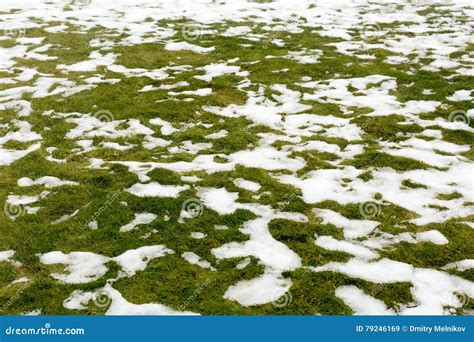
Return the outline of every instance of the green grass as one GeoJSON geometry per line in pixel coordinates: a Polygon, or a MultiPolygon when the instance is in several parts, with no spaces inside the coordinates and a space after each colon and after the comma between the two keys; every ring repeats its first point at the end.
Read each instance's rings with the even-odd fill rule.
{"type": "MultiPolygon", "coordinates": [[[[186,153],[170,154],[168,148],[181,145],[185,141],[199,143],[212,141],[213,146],[201,154],[215,154],[215,161],[227,163],[227,155],[258,146],[263,135],[280,133],[262,125],[254,125],[245,117],[222,117],[206,112],[204,106],[244,105],[248,95],[236,87],[244,78],[233,75],[217,77],[208,83],[193,77],[203,73],[200,67],[237,58],[242,71],[248,71],[253,92],[261,85],[268,99],[275,93],[269,88],[275,84],[285,84],[292,90],[312,92],[295,84],[304,76],[320,81],[378,74],[396,78],[398,86],[392,93],[400,102],[427,100],[445,102],[445,107],[419,116],[424,119],[447,118],[451,110],[471,110],[472,102],[451,103],[445,99],[456,90],[472,88],[472,77],[458,76],[448,80],[449,70],[434,72],[419,70],[424,61],[391,66],[384,60],[393,53],[382,49],[370,50],[377,58],[361,61],[357,57],[340,54],[332,44],[341,40],[317,35],[312,28],[303,28],[302,32],[277,35],[286,42],[284,48],[258,40],[245,50],[239,45],[250,42],[244,37],[223,37],[219,35],[205,35],[196,44],[206,47],[215,46],[216,50],[208,55],[186,51],[168,52],[160,42],[125,46],[118,43],[125,36],[100,27],[78,35],[76,26],[66,33],[48,33],[43,26],[28,30],[27,37],[45,37],[44,44],[54,44],[47,54],[58,58],[51,61],[16,58],[18,68],[36,68],[39,72],[62,77],[57,65],[76,63],[85,60],[94,49],[88,42],[96,38],[106,38],[116,45],[109,51],[118,55],[116,63],[129,68],[159,69],[174,65],[190,65],[188,70],[172,73],[172,79],[154,81],[146,77],[126,77],[101,66],[94,72],[71,72],[66,76],[78,85],[84,84],[84,80],[97,74],[121,80],[115,84],[103,84],[68,97],[60,95],[36,98],[24,93],[23,98],[31,103],[34,112],[26,119],[42,137],[41,148],[8,166],[0,166],[0,203],[4,203],[10,194],[27,195],[40,193],[44,187],[20,188],[16,181],[22,177],[38,178],[47,175],[78,182],[81,186],[64,186],[53,189],[47,197],[34,204],[42,208],[36,215],[25,214],[13,220],[0,213],[0,250],[13,249],[22,266],[16,267],[7,262],[0,262],[0,306],[3,314],[17,314],[41,308],[41,314],[103,314],[107,309],[91,305],[84,311],[65,310],[62,302],[75,290],[94,291],[119,274],[119,266],[111,262],[107,274],[89,284],[63,284],[52,278],[51,272],[63,272],[63,265],[48,266],[40,263],[37,254],[52,251],[87,251],[112,257],[141,246],[163,244],[176,253],[150,261],[146,269],[129,278],[122,278],[113,285],[129,301],[137,304],[155,302],[179,309],[203,285],[203,290],[186,306],[186,310],[212,315],[321,314],[351,314],[352,310],[334,295],[334,288],[345,285],[355,285],[394,308],[400,304],[412,302],[409,283],[379,285],[333,272],[312,273],[306,266],[319,266],[333,261],[346,262],[352,255],[327,250],[315,245],[314,236],[330,235],[342,241],[342,229],[324,223],[311,212],[313,208],[331,209],[350,219],[363,219],[358,203],[342,204],[331,200],[310,204],[303,201],[300,189],[277,181],[276,177],[289,172],[285,170],[268,171],[237,165],[234,170],[209,174],[199,170],[185,174],[201,177],[198,186],[220,188],[239,193],[239,202],[267,205],[279,210],[304,214],[310,219],[301,223],[281,219],[270,221],[270,234],[300,256],[303,267],[284,273],[293,280],[291,304],[281,307],[269,304],[246,307],[222,298],[228,287],[242,280],[254,278],[264,273],[264,265],[254,257],[245,269],[235,268],[243,258],[217,260],[211,250],[226,243],[247,241],[250,237],[239,230],[243,223],[257,217],[253,212],[241,209],[227,215],[220,215],[206,207],[198,218],[178,223],[183,201],[198,196],[195,189],[184,191],[176,198],[140,198],[123,191],[140,180],[124,166],[107,162],[104,169],[89,169],[89,158],[97,158],[109,161],[164,162],[190,162],[197,156],[186,153]],[[141,146],[145,138],[141,135],[114,139],[93,137],[93,151],[78,154],[76,142],[64,136],[76,126],[62,118],[42,115],[50,110],[60,113],[110,111],[115,120],[136,119],[155,131],[154,137],[169,140],[171,145],[150,150],[141,146]],[[146,85],[172,84],[187,80],[190,84],[186,91],[212,87],[213,96],[195,97],[192,102],[170,101],[166,90],[137,92],[146,85]],[[318,49],[323,51],[318,64],[301,64],[286,57],[288,51],[300,51],[304,49],[318,49]],[[131,221],[137,212],[149,212],[159,216],[155,221],[126,233],[119,232],[119,228],[131,221]],[[215,272],[188,263],[179,255],[190,250],[208,261],[216,268],[215,272]],[[179,130],[168,137],[148,121],[155,116],[170,122],[179,130]],[[261,187],[257,194],[237,187],[231,182],[237,177],[260,183],[261,187]],[[97,147],[105,141],[136,145],[129,150],[123,151],[97,147]],[[57,147],[53,157],[67,159],[67,163],[48,162],[46,147],[57,147]],[[78,209],[79,213],[74,218],[56,225],[51,222],[78,209]],[[230,132],[226,137],[211,141],[204,136],[223,130],[230,132]],[[86,224],[98,212],[98,230],[90,230],[86,224]],[[14,280],[24,276],[30,277],[30,283],[7,286],[14,280]],[[189,234],[195,231],[206,233],[206,238],[201,240],[190,239],[189,234]],[[281,77],[272,72],[285,68],[292,70],[281,77]],[[422,95],[423,89],[434,89],[434,95],[422,95]],[[214,225],[227,225],[229,230],[215,230],[214,225]],[[198,123],[210,124],[212,128],[204,127],[198,123]]],[[[365,150],[351,159],[340,161],[336,154],[316,151],[293,152],[288,157],[303,159],[307,165],[294,174],[303,179],[310,171],[353,167],[363,171],[358,177],[365,182],[372,180],[374,170],[388,167],[400,172],[432,168],[426,162],[409,158],[392,156],[382,151],[377,142],[400,142],[411,136],[418,136],[425,128],[407,121],[403,115],[370,116],[371,109],[362,107],[349,108],[353,114],[345,115],[337,104],[323,101],[300,100],[311,107],[305,113],[348,118],[363,131],[361,140],[353,141],[324,134],[325,130],[303,137],[302,141],[324,141],[344,149],[351,144],[362,144],[365,150]]],[[[472,216],[419,227],[408,222],[418,216],[414,212],[388,202],[379,194],[374,198],[385,203],[378,218],[380,231],[394,234],[438,229],[449,241],[448,245],[402,243],[394,248],[381,251],[380,256],[407,263],[416,267],[440,269],[446,263],[473,257],[472,229],[459,222],[474,220],[472,216]]],[[[462,155],[472,161],[474,134],[465,130],[450,130],[434,125],[430,129],[440,129],[444,141],[471,147],[462,155]]],[[[161,184],[183,185],[182,173],[155,167],[146,175],[161,184]]],[[[15,117],[14,110],[1,110],[0,125],[11,122],[15,117]]],[[[408,189],[427,189],[426,185],[406,179],[401,184],[408,189]]],[[[2,148],[23,149],[30,144],[11,140],[2,148]]],[[[447,201],[462,198],[460,193],[439,194],[438,199],[447,201]]],[[[474,282],[473,271],[449,272],[474,282]]],[[[272,145],[281,150],[292,145],[283,138],[272,145]]],[[[222,31],[234,23],[211,25],[213,29],[222,31]]],[[[14,41],[2,40],[0,47],[14,47],[14,41]]],[[[32,86],[37,76],[32,81],[18,82],[15,86],[32,86]]],[[[184,21],[164,22],[159,25],[183,25],[184,21]]],[[[260,24],[255,24],[254,33],[265,33],[260,24]]],[[[9,84],[0,84],[0,91],[10,88],[9,84]]],[[[473,53],[472,43],[463,53],[473,53]]]]}

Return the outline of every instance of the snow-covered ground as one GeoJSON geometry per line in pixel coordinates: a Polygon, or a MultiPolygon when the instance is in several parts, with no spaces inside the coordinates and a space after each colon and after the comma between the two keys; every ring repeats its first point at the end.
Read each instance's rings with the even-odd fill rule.
{"type": "Polygon", "coordinates": [[[474,297],[472,231],[474,227],[473,141],[474,7],[471,0],[402,0],[382,1],[342,0],[253,1],[51,0],[1,0],[0,5],[0,175],[4,180],[0,196],[5,214],[0,219],[0,264],[11,279],[0,283],[2,298],[10,298],[14,284],[30,282],[25,294],[44,282],[52,288],[26,304],[20,298],[2,308],[8,313],[81,313],[94,307],[104,314],[199,314],[258,313],[451,314],[471,312],[474,297]],[[392,298],[408,283],[407,298],[392,298]],[[331,308],[321,305],[321,293],[329,299],[331,308]]]}

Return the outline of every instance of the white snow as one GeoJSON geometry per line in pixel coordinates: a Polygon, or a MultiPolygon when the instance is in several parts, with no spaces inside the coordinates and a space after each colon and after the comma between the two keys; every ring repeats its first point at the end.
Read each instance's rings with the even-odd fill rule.
{"type": "Polygon", "coordinates": [[[70,181],[64,181],[56,177],[46,176],[34,180],[30,179],[31,178],[24,177],[18,180],[18,186],[23,187],[27,187],[37,185],[43,185],[47,188],[53,188],[66,185],[69,186],[75,186],[80,184],[78,182],[70,181]]]}
{"type": "Polygon", "coordinates": [[[356,259],[352,259],[345,263],[331,262],[325,265],[312,268],[314,272],[330,271],[343,273],[351,277],[358,278],[380,284],[400,282],[409,282],[412,284],[411,293],[415,300],[415,304],[402,308],[400,313],[406,315],[438,315],[449,314],[445,307],[453,307],[458,308],[464,305],[456,295],[458,293],[463,293],[470,297],[474,296],[474,287],[472,283],[467,280],[439,271],[431,269],[417,268],[405,263],[391,260],[385,258],[375,262],[369,262],[356,259]]]}
{"type": "Polygon", "coordinates": [[[206,206],[215,211],[220,215],[229,214],[233,213],[238,207],[235,201],[238,198],[238,194],[229,192],[224,188],[216,189],[201,189],[199,196],[206,206]]]}
{"type": "Polygon", "coordinates": [[[67,214],[63,215],[57,219],[52,222],[51,224],[54,225],[59,224],[68,220],[72,218],[78,214],[79,213],[79,209],[76,210],[70,214],[67,214]]]}
{"type": "Polygon", "coordinates": [[[366,220],[360,220],[348,219],[340,214],[331,210],[325,209],[314,209],[313,211],[315,214],[323,219],[322,224],[331,224],[343,229],[345,238],[357,238],[362,237],[367,235],[375,229],[380,223],[376,221],[366,220]]]}
{"type": "Polygon", "coordinates": [[[188,185],[181,186],[169,185],[162,185],[157,182],[153,182],[145,184],[140,183],[134,184],[131,188],[124,190],[136,196],[143,197],[174,197],[178,196],[180,192],[189,189],[188,185]]]}
{"type": "Polygon", "coordinates": [[[113,258],[89,252],[72,252],[68,254],[56,251],[38,255],[41,263],[48,265],[59,264],[66,264],[65,273],[51,273],[52,277],[62,282],[75,284],[86,283],[96,280],[105,275],[109,268],[104,265],[110,261],[115,261],[122,269],[122,276],[133,276],[138,271],[143,271],[151,259],[161,257],[174,252],[162,245],[157,245],[153,246],[144,246],[139,248],[126,251],[118,256],[113,258]]]}
{"type": "Polygon", "coordinates": [[[125,272],[128,277],[132,276],[138,271],[144,271],[149,261],[155,258],[161,257],[174,252],[162,245],[157,245],[155,246],[145,246],[134,250],[130,250],[125,252],[114,259],[122,268],[123,272],[125,272]]]}
{"type": "Polygon", "coordinates": [[[192,51],[198,53],[205,53],[213,51],[216,48],[212,47],[206,48],[192,44],[185,42],[176,42],[172,43],[168,43],[165,45],[165,49],[169,51],[176,51],[187,50],[192,51]]]}
{"type": "Polygon", "coordinates": [[[236,284],[229,287],[224,296],[225,299],[238,301],[237,302],[244,306],[248,306],[259,305],[275,301],[284,295],[289,289],[291,285],[291,281],[281,277],[278,273],[272,272],[267,272],[262,275],[254,279],[241,281],[236,284]]]}
{"type": "Polygon", "coordinates": [[[65,270],[68,274],[58,273],[52,273],[51,276],[65,283],[79,284],[80,283],[87,283],[98,279],[104,275],[107,271],[107,268],[104,264],[109,260],[108,258],[100,255],[88,252],[73,252],[69,254],[65,254],[61,252],[57,251],[40,255],[40,262],[47,265],[58,264],[66,264],[67,266],[65,270]]]}
{"type": "Polygon", "coordinates": [[[444,235],[442,235],[439,231],[435,230],[431,230],[429,231],[421,232],[416,234],[416,239],[419,241],[430,242],[434,244],[440,245],[444,245],[449,243],[449,242],[444,235]]]}
{"type": "Polygon", "coordinates": [[[227,136],[228,132],[229,131],[223,130],[221,130],[221,131],[207,135],[206,134],[205,138],[210,139],[219,139],[227,136]]]}
{"type": "Polygon", "coordinates": [[[442,269],[447,270],[453,269],[461,272],[472,269],[474,268],[474,259],[467,259],[459,261],[450,263],[442,267],[442,269]]]}
{"type": "Polygon", "coordinates": [[[201,232],[191,232],[190,236],[192,237],[190,238],[197,239],[202,239],[206,237],[207,235],[201,232]]]}
{"type": "Polygon", "coordinates": [[[316,241],[316,245],[325,249],[335,251],[345,252],[353,255],[360,258],[365,259],[372,259],[378,257],[378,254],[374,252],[370,249],[366,247],[359,245],[355,242],[341,241],[337,240],[330,236],[320,236],[322,237],[317,237],[316,241]]]}
{"type": "Polygon", "coordinates": [[[368,295],[358,288],[354,286],[351,285],[347,286],[342,286],[337,288],[335,292],[336,296],[340,298],[353,310],[355,315],[392,315],[394,314],[393,310],[387,308],[384,302],[380,300],[374,298],[368,295]]]}
{"type": "Polygon", "coordinates": [[[256,192],[261,188],[261,185],[255,182],[246,180],[241,178],[238,178],[233,181],[234,184],[239,187],[249,191],[256,192]]]}
{"type": "MultiPolygon", "coordinates": [[[[291,296],[292,279],[282,275],[306,266],[310,271],[340,273],[380,285],[391,283],[410,282],[414,303],[399,303],[390,310],[377,295],[352,285],[338,286],[333,293],[357,314],[452,314],[463,305],[462,298],[473,298],[473,283],[461,277],[474,263],[463,254],[440,267],[424,268],[380,257],[387,250],[403,248],[406,244],[426,243],[440,253],[458,241],[443,227],[447,220],[463,229],[472,229],[473,194],[471,146],[448,137],[473,134],[473,90],[458,79],[474,76],[474,59],[468,48],[472,42],[472,1],[456,0],[439,2],[398,0],[381,2],[339,0],[263,1],[164,1],[160,0],[68,1],[72,11],[64,11],[64,2],[51,0],[40,4],[23,0],[0,1],[0,31],[4,31],[0,53],[0,166],[16,177],[6,181],[14,187],[5,191],[5,212],[11,205],[42,220],[60,194],[79,190],[79,178],[63,173],[77,167],[117,178],[115,166],[124,166],[137,180],[118,190],[139,197],[124,205],[131,222],[115,228],[124,233],[153,222],[159,216],[148,212],[145,201],[157,196],[167,211],[159,214],[167,223],[181,225],[189,248],[211,241],[204,232],[229,236],[234,229],[247,239],[223,241],[209,250],[215,258],[209,262],[193,252],[178,251],[186,261],[217,273],[221,259],[236,259],[238,270],[247,267],[253,259],[264,271],[254,279],[238,279],[225,290],[224,298],[245,306],[260,305],[291,296]],[[269,229],[274,220],[307,223],[314,229],[312,242],[319,248],[350,254],[351,260],[310,267],[286,241],[276,239],[269,229]],[[389,166],[356,167],[352,159],[373,148],[389,156],[411,158],[427,166],[400,172],[389,166]],[[372,121],[396,115],[398,124],[422,128],[394,133],[393,139],[370,137],[372,121]],[[205,215],[215,215],[210,227],[200,227],[199,219],[183,216],[178,196],[199,200],[205,215]],[[42,107],[50,100],[67,109],[80,97],[86,98],[105,88],[108,97],[66,114],[42,107]],[[123,51],[150,44],[174,57],[164,64],[161,56],[136,62],[123,51]],[[53,37],[72,32],[83,35],[88,53],[80,56],[53,37]],[[296,71],[327,68],[338,53],[348,58],[340,72],[329,71],[319,76],[299,74],[290,82],[296,71]],[[249,54],[243,58],[222,59],[220,41],[239,41],[236,46],[249,54]],[[305,31],[328,42],[316,48],[302,44],[292,48],[291,39],[305,31]],[[417,84],[419,71],[442,74],[448,92],[443,93],[435,83],[417,84]],[[278,183],[295,191],[279,203],[267,203],[278,183]],[[175,184],[157,182],[153,175],[161,170],[173,171],[183,181],[175,184]],[[235,136],[250,133],[255,136],[245,146],[222,152],[235,136]],[[405,72],[405,79],[369,68],[375,61],[405,72]],[[53,167],[21,173],[17,166],[43,159],[53,167]],[[260,184],[238,174],[241,168],[258,168],[264,175],[260,184]],[[310,209],[304,212],[285,212],[282,205],[297,202],[304,201],[310,209]],[[239,209],[256,215],[236,226],[231,216],[239,209]],[[406,219],[393,217],[389,228],[386,221],[395,206],[407,211],[406,219]],[[337,205],[373,209],[350,216],[337,205]],[[309,167],[319,155],[331,155],[323,166],[309,167]],[[73,62],[67,62],[59,51],[77,55],[73,62]],[[48,32],[48,37],[30,36],[40,28],[48,32]],[[54,138],[59,132],[66,140],[60,147],[54,138]],[[138,86],[124,91],[128,77],[138,86]],[[107,105],[124,97],[125,106],[107,105]],[[332,227],[340,229],[343,235],[329,235],[332,227]],[[257,58],[253,49],[263,49],[264,58],[257,58]],[[230,81],[232,94],[221,90],[230,81]],[[415,188],[405,185],[406,180],[423,186],[415,188]],[[198,30],[187,37],[189,24],[198,30]],[[274,77],[271,83],[265,81],[264,72],[274,77]],[[128,104],[137,105],[132,118],[128,104]],[[39,66],[47,62],[51,73],[39,66]],[[350,72],[352,66],[358,68],[357,76],[350,72]],[[116,98],[111,90],[121,90],[116,98]],[[141,101],[150,99],[151,107],[141,101]]],[[[103,289],[75,290],[63,303],[67,309],[86,309],[102,291],[111,296],[107,314],[117,315],[142,314],[194,314],[157,303],[133,304],[111,285],[119,279],[144,271],[150,261],[174,252],[161,244],[120,251],[112,257],[81,250],[52,251],[38,256],[44,265],[62,264],[65,268],[50,275],[61,283],[86,284],[105,276],[110,261],[121,267],[117,279],[109,279],[103,289]]],[[[89,203],[74,200],[67,204],[70,209],[44,221],[69,227],[84,214],[89,203]]],[[[106,226],[107,216],[93,217],[83,225],[89,234],[97,234],[106,226]]],[[[19,265],[12,250],[0,252],[0,261],[19,265]]],[[[142,243],[162,233],[158,228],[140,237],[142,243]]]]}
{"type": "Polygon", "coordinates": [[[446,98],[450,101],[470,101],[474,98],[471,96],[472,90],[458,90],[451,96],[450,96],[446,98]]]}
{"type": "Polygon", "coordinates": [[[201,69],[205,71],[205,75],[194,76],[198,79],[208,82],[211,82],[213,78],[229,74],[234,74],[243,77],[248,76],[248,72],[240,72],[240,66],[230,66],[225,63],[218,64],[212,64],[206,65],[201,69]]]}
{"type": "Polygon", "coordinates": [[[8,262],[16,266],[21,266],[22,264],[18,261],[14,260],[13,257],[16,252],[13,250],[6,250],[4,251],[0,251],[0,262],[8,262]]]}
{"type": "Polygon", "coordinates": [[[192,252],[188,252],[190,251],[182,253],[182,257],[187,261],[192,264],[198,265],[199,267],[207,269],[215,270],[208,261],[204,260],[198,255],[192,252]]]}
{"type": "Polygon", "coordinates": [[[145,225],[150,223],[156,219],[157,215],[150,213],[138,213],[140,214],[135,214],[135,218],[129,223],[121,227],[120,230],[122,232],[126,232],[130,231],[134,229],[139,225],[145,225]]]}
{"type": "Polygon", "coordinates": [[[108,283],[106,286],[94,292],[84,292],[80,290],[73,291],[69,297],[63,303],[64,307],[71,310],[82,310],[87,308],[91,301],[95,301],[102,305],[109,305],[105,315],[133,315],[137,316],[142,315],[146,315],[150,316],[155,315],[195,315],[197,314],[189,311],[178,311],[164,305],[156,303],[136,304],[127,301],[120,292],[115,289],[108,283]]]}

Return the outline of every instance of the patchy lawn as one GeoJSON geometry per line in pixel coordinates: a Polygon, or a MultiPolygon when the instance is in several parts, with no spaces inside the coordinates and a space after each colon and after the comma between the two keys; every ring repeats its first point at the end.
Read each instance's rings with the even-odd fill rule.
{"type": "Polygon", "coordinates": [[[0,205],[0,314],[205,314],[209,315],[344,314],[472,314],[474,293],[473,194],[474,80],[473,7],[460,0],[434,2],[399,0],[388,3],[313,0],[297,1],[202,1],[194,3],[143,0],[106,3],[96,0],[56,0],[23,2],[2,0],[0,7],[0,205]]]}

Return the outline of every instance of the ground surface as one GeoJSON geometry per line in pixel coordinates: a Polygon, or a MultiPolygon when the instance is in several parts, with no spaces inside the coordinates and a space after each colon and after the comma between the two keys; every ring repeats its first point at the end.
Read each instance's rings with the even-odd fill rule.
{"type": "Polygon", "coordinates": [[[473,308],[474,286],[473,144],[474,10],[471,1],[206,1],[96,0],[46,1],[2,0],[0,4],[0,197],[0,313],[4,314],[470,314],[473,308]]]}

